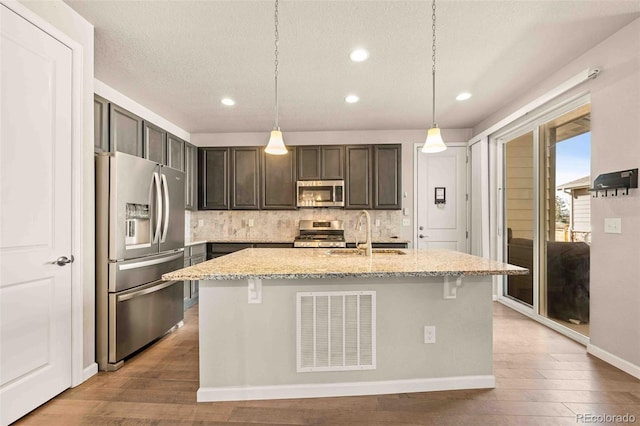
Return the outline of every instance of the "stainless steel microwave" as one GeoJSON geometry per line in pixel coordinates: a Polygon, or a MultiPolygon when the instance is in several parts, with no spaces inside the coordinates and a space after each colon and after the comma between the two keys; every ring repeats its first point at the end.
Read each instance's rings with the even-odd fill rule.
{"type": "Polygon", "coordinates": [[[344,207],[344,180],[323,180],[321,181],[297,181],[296,190],[297,188],[297,207],[344,207]]]}

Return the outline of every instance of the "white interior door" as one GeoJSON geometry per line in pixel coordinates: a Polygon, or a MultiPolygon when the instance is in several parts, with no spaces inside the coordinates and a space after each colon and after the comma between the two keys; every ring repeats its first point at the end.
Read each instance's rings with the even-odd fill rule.
{"type": "Polygon", "coordinates": [[[0,102],[0,370],[0,423],[7,425],[71,386],[71,265],[63,263],[64,257],[72,260],[71,245],[71,200],[72,53],[70,49],[3,5],[0,5],[0,59],[1,69],[0,102]],[[61,265],[51,263],[60,257],[61,265]]]}
{"type": "Polygon", "coordinates": [[[449,146],[447,150],[434,154],[425,154],[420,152],[420,146],[416,152],[417,159],[416,166],[417,209],[416,222],[417,234],[415,238],[417,248],[441,248],[467,252],[466,225],[466,146],[449,146]]]}

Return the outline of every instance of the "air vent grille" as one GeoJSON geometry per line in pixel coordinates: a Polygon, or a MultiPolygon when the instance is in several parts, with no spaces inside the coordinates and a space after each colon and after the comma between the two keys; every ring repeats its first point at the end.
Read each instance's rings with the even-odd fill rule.
{"type": "Polygon", "coordinates": [[[363,370],[376,368],[376,313],[376,291],[368,291],[342,292],[315,292],[297,293],[297,372],[363,370]]]}

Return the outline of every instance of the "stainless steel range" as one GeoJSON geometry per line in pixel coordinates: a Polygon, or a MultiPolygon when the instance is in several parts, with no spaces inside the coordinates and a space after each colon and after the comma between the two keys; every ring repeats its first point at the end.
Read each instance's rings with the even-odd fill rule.
{"type": "Polygon", "coordinates": [[[333,247],[342,248],[346,247],[346,243],[344,235],[344,221],[338,220],[300,220],[299,227],[299,234],[294,241],[294,247],[299,248],[320,248],[333,247]]]}

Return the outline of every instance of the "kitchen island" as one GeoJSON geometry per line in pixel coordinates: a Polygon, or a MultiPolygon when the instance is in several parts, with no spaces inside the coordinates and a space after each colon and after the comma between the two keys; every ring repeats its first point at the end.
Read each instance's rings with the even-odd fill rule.
{"type": "Polygon", "coordinates": [[[379,250],[367,257],[348,249],[247,249],[164,275],[166,280],[200,280],[199,322],[200,356],[200,384],[197,401],[245,400],[378,394],[495,387],[492,364],[492,276],[526,274],[526,269],[448,250],[379,250]]]}

